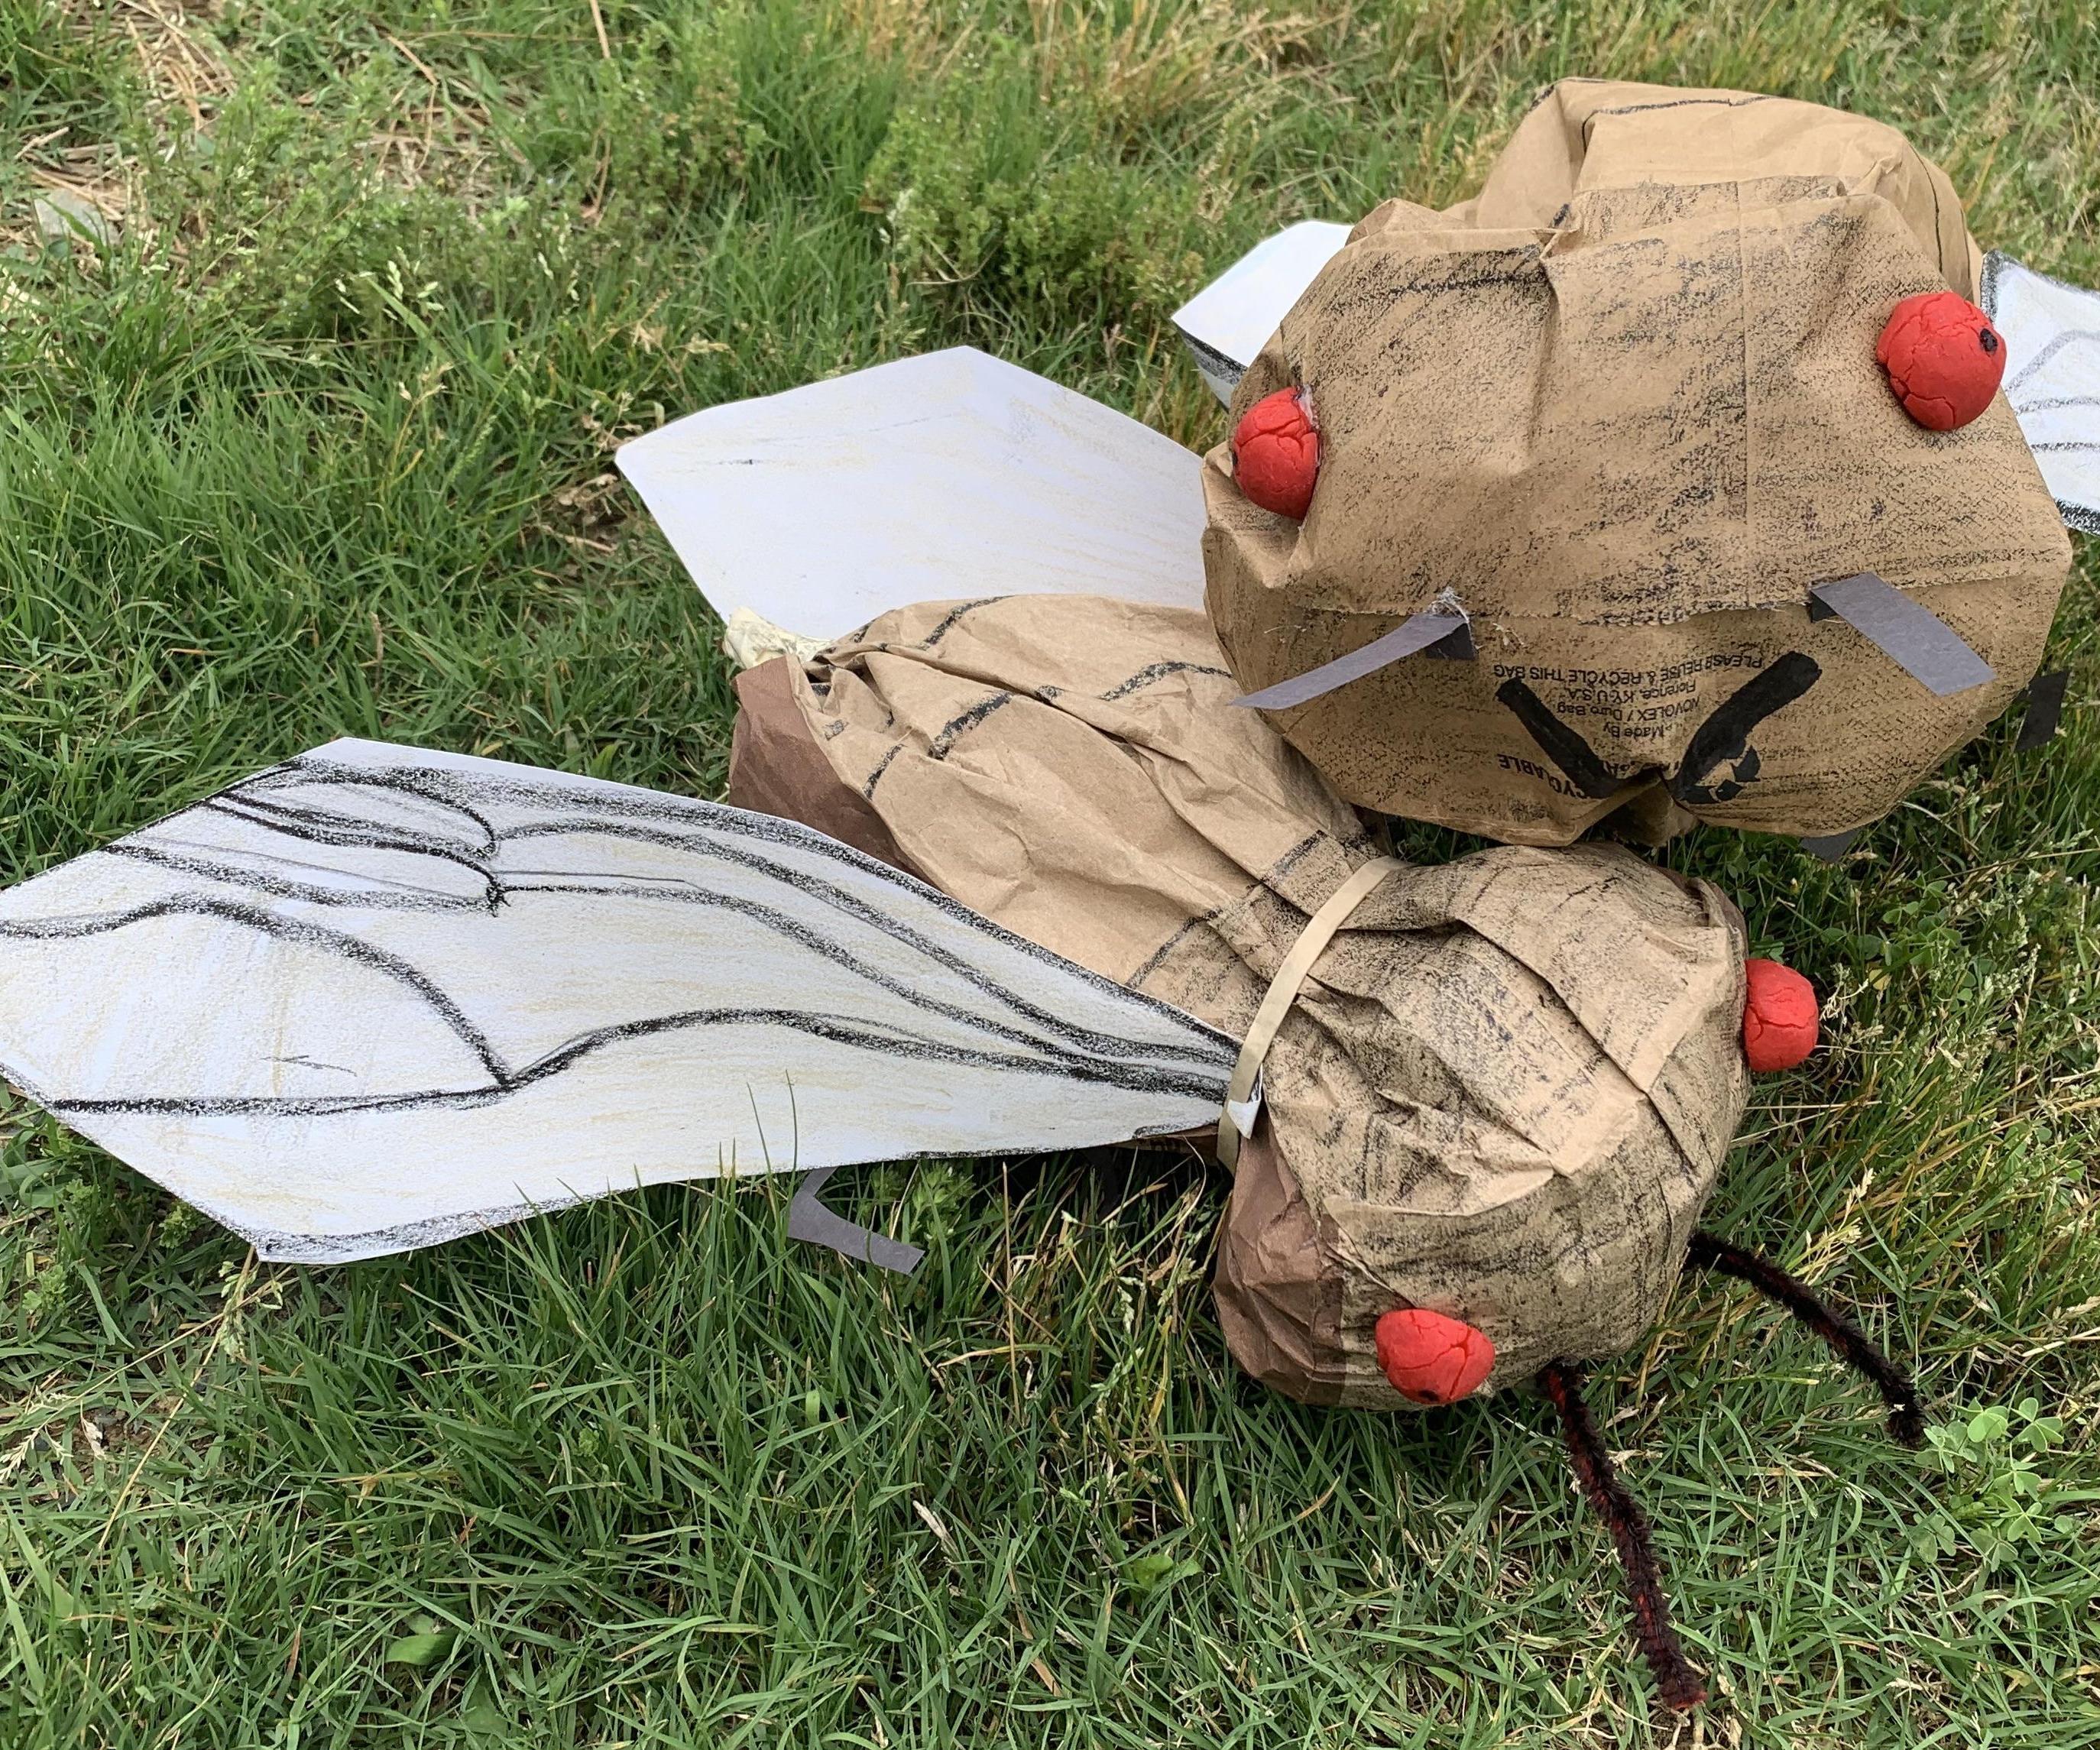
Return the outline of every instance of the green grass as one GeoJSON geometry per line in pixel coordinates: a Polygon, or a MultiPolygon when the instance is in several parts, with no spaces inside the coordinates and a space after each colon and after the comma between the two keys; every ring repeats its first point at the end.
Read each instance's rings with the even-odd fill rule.
{"type": "MultiPolygon", "coordinates": [[[[1451,0],[1414,9],[1054,0],[602,0],[607,56],[588,0],[227,0],[177,29],[139,1],[0,0],[0,879],[20,879],[333,734],[382,735],[711,796],[722,782],[730,699],[712,625],[660,536],[607,470],[614,443],[675,413],[939,345],[972,341],[1202,443],[1220,421],[1163,323],[1181,295],[1281,222],[1467,193],[1536,86],[1565,72],[1754,86],[1886,117],[1948,166],[1983,238],[2066,277],[2100,283],[2100,38],[2088,5],[1834,0],[1812,6],[1451,0]],[[57,183],[118,215],[112,247],[42,246],[28,202],[57,183]]],[[[1542,1405],[1515,1400],[1401,1420],[1293,1407],[1233,1373],[1207,1298],[1215,1177],[1128,1157],[867,1170],[845,1200],[931,1251],[908,1285],[787,1244],[779,1187],[654,1191],[398,1259],[325,1272],[269,1267],[109,1159],[0,1095],[0,1743],[38,1745],[1648,1744],[1659,1738],[1602,1533],[1576,1500],[1542,1405]]],[[[1864,1389],[1738,1289],[1692,1283],[1645,1350],[1599,1374],[1599,1416],[1656,1523],[1688,1639],[1718,1689],[1698,1742],[1803,1747],[2100,1745],[2100,1235],[2092,1166],[2100,1117],[2100,724],[2094,547],[2085,542],[2052,655],[2074,672],[2066,735],[2032,755],[1996,725],[1833,869],[1774,840],[1700,833],[1670,853],[1732,888],[1762,941],[1834,992],[1829,1052],[1762,1090],[1714,1219],[1806,1272],[1917,1367],[1945,1423],[2006,1408],[1933,1461],[1893,1450],[1864,1389]],[[2067,1432],[2040,1453],[2020,1442],[2026,1399],[2067,1432]]]]}

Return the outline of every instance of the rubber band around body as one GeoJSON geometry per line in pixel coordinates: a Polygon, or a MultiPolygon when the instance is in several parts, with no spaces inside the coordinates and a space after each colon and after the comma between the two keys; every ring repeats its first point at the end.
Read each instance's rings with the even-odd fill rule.
{"type": "Polygon", "coordinates": [[[1392,872],[1406,866],[1401,859],[1383,856],[1361,865],[1313,914],[1277,970],[1244,1038],[1228,1087],[1225,1104],[1220,1117],[1216,1148],[1217,1159],[1229,1171],[1234,1170],[1243,1134],[1251,1130],[1260,1104],[1252,1100],[1266,1054],[1315,962],[1363,901],[1392,872]]]}

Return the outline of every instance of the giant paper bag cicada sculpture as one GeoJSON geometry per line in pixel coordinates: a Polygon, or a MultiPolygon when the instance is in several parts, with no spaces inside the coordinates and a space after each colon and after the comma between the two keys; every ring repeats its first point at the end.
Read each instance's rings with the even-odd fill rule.
{"type": "MultiPolygon", "coordinates": [[[[1292,670],[1342,623],[1313,598],[1251,636],[1220,561],[1277,602],[1310,576],[1297,553],[1374,556],[1340,512],[1356,461],[1392,447],[1374,407],[1314,428],[1326,379],[1290,383],[1294,314],[1238,392],[1267,439],[1211,461],[1041,378],[961,348],[690,417],[629,446],[620,460],[716,606],[745,663],[729,807],[562,774],[364,741],[329,743],[0,895],[0,1072],[60,1117],[276,1257],[324,1263],[402,1250],[636,1184],[761,1170],[802,1170],[789,1231],[902,1271],[919,1252],[846,1222],[817,1200],[827,1171],[852,1162],[1209,1138],[1235,1177],[1218,1250],[1217,1308],[1232,1352],[1253,1377],[1306,1402],[1401,1409],[1520,1387],[1544,1392],[1625,1564],[1641,1645],[1671,1706],[1702,1692],[1675,1642],[1648,1534],[1582,1406],[1582,1369],[1638,1343],[1688,1262],[1740,1276],[1784,1303],[1874,1379],[1904,1438],[1919,1427],[1909,1380],[1796,1281],[1696,1225],[1740,1118],[1748,1069],[1797,1063],[1815,1041],[1807,981],[1745,954],[1743,923],[1725,897],[1612,847],[1494,849],[1430,869],[1391,859],[1353,805],[1395,743],[1374,723],[1344,759],[1321,703],[1268,720],[1240,696],[1256,669],[1292,670]],[[1312,460],[1298,522],[1233,495],[1290,486],[1292,461],[1312,460]],[[1202,611],[1206,491],[1213,598],[1225,639],[1202,611]]],[[[2018,490],[1975,527],[1965,589],[2000,593],[2027,566],[2039,593],[1974,625],[1996,689],[1948,707],[1947,734],[2032,662],[2061,567],[2061,532],[2034,509],[2024,452],[1988,402],[1985,420],[1943,440],[2018,490]]],[[[1563,776],[1499,835],[1559,839],[1629,801],[1666,828],[1694,767],[1742,798],[1812,791],[1732,730],[1725,699],[1672,767],[1651,761],[1579,800],[1539,716],[1522,731],[1563,776]]],[[[1321,271],[1337,239],[1317,226],[1286,234],[1191,305],[1192,346],[1220,389],[1293,297],[1310,322],[1367,239],[1421,227],[1392,209],[1321,271]]],[[[1820,671],[1863,625],[1913,655],[1923,585],[1886,560],[1909,619],[1855,585],[1829,633],[1781,602],[1708,597],[1756,588],[1733,553],[1721,580],[1687,584],[1699,620],[1737,627],[1732,699],[1794,672],[1759,628],[1784,624],[1820,671]]],[[[1490,679],[1505,624],[1453,576],[1416,605],[1392,597],[1352,615],[1419,656],[1361,673],[1461,689],[1490,679]]],[[[1755,185],[1773,201],[1833,201],[1868,240],[1920,242],[1929,166],[1842,150],[1850,193],[1806,163],[1755,185]]],[[[1642,109],[1580,87],[1528,122],[1510,161],[1586,177],[1642,109]]],[[[1584,250],[1712,214],[1705,176],[1582,203],[1584,250]]],[[[2004,263],[1997,283],[2057,368],[2080,368],[2080,294],[2004,263]]],[[[1777,148],[1805,112],[1692,95],[1740,130],[1704,144],[1716,177],[1753,143],[1777,148]]],[[[1568,583],[1524,637],[1587,638],[1602,583],[1568,583]]],[[[1448,753],[1461,773],[1490,750],[1456,714],[1448,753]]],[[[1643,609],[1611,627],[1664,639],[1683,619],[1643,609]]],[[[1693,553],[1714,514],[1695,492],[1676,509],[1693,553]]],[[[1943,273],[1973,267],[1943,203],[1943,273]]],[[[2056,426],[2033,455],[2077,452],[2087,425],[2056,426]]],[[[1851,555],[1855,525],[1794,536],[1851,555]]],[[[2067,516],[2087,487],[2076,471],[2051,477],[2067,516]]],[[[1801,470],[1756,448],[1765,487],[1801,470]]],[[[1913,550],[1948,548],[1946,505],[1913,550]]],[[[1579,250],[1516,242],[1534,267],[1579,250]]],[[[1476,556],[1513,550],[1482,520],[1476,556]]],[[[1575,548],[1559,519],[1524,538],[1575,548]]],[[[1473,819],[1424,791],[1427,818],[1473,819]]],[[[1525,681],[1564,726],[1575,707],[1525,681]]],[[[1892,296],[1921,276],[1873,270],[1892,296]]]]}

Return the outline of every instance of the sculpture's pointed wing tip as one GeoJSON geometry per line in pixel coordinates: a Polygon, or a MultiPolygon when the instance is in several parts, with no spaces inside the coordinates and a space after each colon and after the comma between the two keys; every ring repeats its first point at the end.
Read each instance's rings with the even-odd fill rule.
{"type": "Polygon", "coordinates": [[[1220,399],[1229,403],[1240,377],[1295,303],[1347,240],[1349,226],[1326,221],[1302,221],[1273,235],[1242,256],[1175,312],[1171,319],[1181,334],[1199,372],[1220,399]]]}

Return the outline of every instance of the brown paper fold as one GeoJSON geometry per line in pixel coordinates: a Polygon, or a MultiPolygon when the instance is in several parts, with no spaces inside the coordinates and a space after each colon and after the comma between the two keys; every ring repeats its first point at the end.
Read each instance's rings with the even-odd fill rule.
{"type": "MultiPolygon", "coordinates": [[[[1498,1346],[1491,1387],[1525,1380],[1547,1359],[1608,1355],[1636,1342],[1658,1313],[1742,1109],[1742,923],[1706,884],[1679,880],[1614,846],[1551,852],[1511,847],[1392,874],[1360,903],[1317,961],[1266,1056],[1264,1117],[1242,1155],[1219,1254],[1219,1312],[1234,1353],[1256,1378],[1305,1400],[1403,1408],[1376,1366],[1371,1328],[1393,1306],[1423,1305],[1475,1324],[1498,1346]]],[[[1310,915],[1378,850],[1353,812],[1259,716],[1230,706],[1238,690],[1201,615],[1095,598],[1023,597],[897,611],[805,667],[770,663],[744,694],[757,723],[737,740],[731,797],[824,824],[866,809],[879,819],[898,857],[958,900],[1079,963],[1240,1036],[1310,915]],[[778,707],[783,683],[805,728],[799,738],[778,707]]]]}
{"type": "Polygon", "coordinates": [[[1258,1381],[1299,1401],[1322,1405],[1340,1403],[1352,1371],[1341,1331],[1343,1280],[1331,1233],[1325,1237],[1295,1175],[1282,1164],[1265,1121],[1242,1145],[1228,1213],[1220,1234],[1214,1291],[1220,1321],[1231,1351],[1242,1369],[1258,1381]]]}
{"type": "Polygon", "coordinates": [[[1234,413],[1286,385],[1304,389],[1321,433],[1319,485],[1302,525],[1261,510],[1239,495],[1225,446],[1206,464],[1207,604],[1242,688],[1262,690],[1354,651],[1432,606],[1469,616],[1474,662],[1406,658],[1272,719],[1347,797],[1366,806],[1521,843],[1563,844],[1629,805],[1657,833],[1692,819],[1820,836],[1873,820],[2006,706],[2038,663],[2071,555],[2062,521],[2003,397],[1968,427],[1940,434],[1914,425],[1890,395],[1873,354],[1882,325],[1900,298],[1949,286],[1974,298],[1975,254],[1948,179],[1889,126],[1817,106],[1746,94],[1569,80],[1550,90],[1520,126],[1477,197],[1442,214],[1394,201],[1370,214],[1292,309],[1238,386],[1234,413]],[[1811,585],[1873,572],[1946,623],[1996,671],[1988,683],[1938,697],[1842,619],[1810,619],[1811,585]]]}
{"type": "Polygon", "coordinates": [[[878,813],[841,781],[820,750],[796,701],[788,658],[775,657],[740,672],[735,679],[739,708],[732,734],[730,786],[726,800],[731,807],[798,820],[903,871],[916,875],[878,813]]]}

